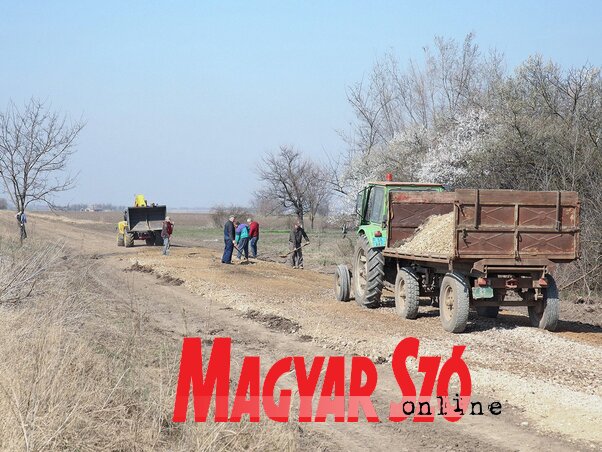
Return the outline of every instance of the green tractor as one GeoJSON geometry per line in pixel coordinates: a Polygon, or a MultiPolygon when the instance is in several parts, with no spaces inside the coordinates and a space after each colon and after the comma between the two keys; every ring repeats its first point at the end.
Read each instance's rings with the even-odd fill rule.
{"type": "Polygon", "coordinates": [[[382,251],[387,245],[388,224],[391,218],[389,207],[390,193],[395,192],[435,191],[442,192],[446,190],[439,184],[404,182],[393,182],[391,176],[387,174],[387,180],[380,182],[369,182],[363,190],[358,193],[356,204],[357,226],[357,241],[354,253],[351,273],[346,265],[339,265],[336,270],[335,283],[336,298],[340,301],[349,301],[352,291],[357,303],[363,307],[373,308],[379,305],[382,292],[385,282],[385,260],[382,251]]]}

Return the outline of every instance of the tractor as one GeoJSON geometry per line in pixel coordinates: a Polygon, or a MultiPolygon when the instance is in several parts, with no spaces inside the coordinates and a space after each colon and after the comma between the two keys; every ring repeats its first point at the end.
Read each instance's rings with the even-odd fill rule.
{"type": "Polygon", "coordinates": [[[124,219],[118,223],[117,246],[134,247],[134,240],[145,240],[147,245],[163,245],[163,240],[161,236],[162,225],[166,217],[166,205],[149,204],[143,195],[139,194],[135,196],[134,206],[124,209],[124,219]]]}
{"type": "Polygon", "coordinates": [[[369,308],[379,307],[382,292],[385,287],[395,294],[395,311],[402,319],[417,319],[420,299],[430,300],[431,305],[439,307],[442,326],[448,332],[459,333],[465,330],[470,308],[474,308],[480,317],[496,318],[501,306],[527,306],[532,326],[552,331],[557,327],[559,314],[559,293],[552,273],[558,264],[571,262],[579,258],[579,200],[577,192],[468,189],[445,191],[443,185],[395,182],[388,176],[386,181],[369,183],[359,194],[357,204],[358,228],[352,271],[342,264],[335,269],[335,294],[338,301],[349,301],[352,296],[359,305],[369,308]],[[443,229],[429,229],[427,225],[430,219],[442,219],[443,229]],[[417,240],[420,246],[412,248],[412,242],[421,236],[426,239],[417,240]]]}

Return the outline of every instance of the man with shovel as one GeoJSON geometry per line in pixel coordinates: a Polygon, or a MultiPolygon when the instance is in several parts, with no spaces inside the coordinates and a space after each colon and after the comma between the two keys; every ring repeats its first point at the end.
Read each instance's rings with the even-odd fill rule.
{"type": "Polygon", "coordinates": [[[303,261],[302,246],[302,240],[303,238],[307,241],[306,246],[310,242],[308,237],[301,224],[297,221],[294,225],[292,229],[289,237],[289,241],[291,250],[291,264],[293,268],[303,269],[303,261]]]}

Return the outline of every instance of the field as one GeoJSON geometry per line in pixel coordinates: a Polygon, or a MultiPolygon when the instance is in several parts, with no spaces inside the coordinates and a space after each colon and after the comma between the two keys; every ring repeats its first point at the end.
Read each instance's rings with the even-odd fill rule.
{"type": "Polygon", "coordinates": [[[435,307],[421,306],[418,320],[401,320],[395,314],[389,293],[380,309],[372,310],[334,300],[332,266],[349,259],[353,243],[334,230],[309,233],[312,245],[306,248],[306,271],[289,269],[277,255],[288,250],[288,232],[283,225],[266,223],[259,243],[262,259],[230,266],[221,266],[222,231],[214,228],[208,215],[172,213],[176,225],[171,256],[164,258],[156,247],[117,248],[114,228],[120,213],[76,213],[60,215],[30,214],[30,238],[22,250],[12,239],[15,220],[8,214],[1,215],[2,233],[3,276],[6,280],[22,262],[45,262],[42,280],[17,303],[4,302],[0,306],[5,323],[0,342],[2,356],[0,406],[7,415],[0,423],[0,449],[49,449],[294,450],[436,449],[441,450],[593,450],[602,447],[600,424],[602,417],[602,336],[600,305],[575,304],[571,295],[563,300],[559,332],[553,333],[531,328],[524,311],[503,311],[496,321],[471,315],[466,335],[451,335],[442,331],[435,307]],[[281,424],[262,420],[261,424],[174,424],[170,421],[182,336],[201,336],[207,348],[216,337],[233,337],[233,363],[240,363],[244,355],[261,355],[263,372],[280,357],[295,355],[367,355],[378,365],[379,381],[373,400],[379,414],[400,394],[390,368],[392,350],[402,337],[415,336],[421,339],[420,354],[449,357],[452,344],[468,345],[464,356],[473,378],[473,398],[485,402],[502,401],[503,415],[464,420],[454,424],[438,421],[434,424],[390,423],[371,424],[362,419],[357,423],[281,424]]]}
{"type": "MultiPolygon", "coordinates": [[[[316,270],[332,272],[333,268],[328,268],[340,263],[350,263],[354,244],[354,238],[352,233],[343,238],[341,232],[337,229],[320,228],[315,231],[307,230],[312,245],[303,248],[306,267],[316,270]]],[[[176,221],[174,239],[183,243],[198,244],[211,249],[223,249],[223,229],[215,227],[210,214],[198,213],[167,213],[176,221]]],[[[286,262],[278,256],[285,254],[289,251],[289,225],[292,221],[289,217],[277,218],[257,218],[261,226],[261,235],[259,247],[263,259],[276,262],[286,262]]],[[[44,218],[67,222],[71,221],[75,225],[85,225],[103,232],[114,230],[118,221],[122,220],[122,214],[118,212],[64,212],[57,216],[50,213],[38,214],[44,218]]],[[[316,225],[321,227],[321,221],[317,220],[316,225]]]]}

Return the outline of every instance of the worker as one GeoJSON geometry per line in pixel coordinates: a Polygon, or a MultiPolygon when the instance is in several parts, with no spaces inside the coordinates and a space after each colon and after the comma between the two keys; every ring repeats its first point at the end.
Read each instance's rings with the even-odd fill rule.
{"type": "Polygon", "coordinates": [[[16,214],[16,218],[19,225],[20,231],[20,238],[22,242],[25,238],[27,238],[26,228],[25,226],[27,222],[27,218],[25,213],[22,209],[16,214]]]}
{"type": "Polygon", "coordinates": [[[236,222],[236,232],[235,239],[237,243],[237,259],[240,260],[243,252],[246,260],[248,260],[249,240],[249,226],[245,223],[240,223],[236,222]]]}
{"type": "Polygon", "coordinates": [[[250,246],[252,258],[257,258],[257,244],[259,237],[259,226],[258,222],[253,220],[250,217],[247,221],[249,228],[250,246]]]}
{"type": "Polygon", "coordinates": [[[291,264],[293,268],[303,269],[302,239],[304,238],[308,245],[310,241],[301,224],[297,221],[294,225],[292,229],[289,237],[289,241],[290,247],[292,251],[291,256],[291,264]]]}
{"type": "Polygon", "coordinates": [[[163,239],[163,255],[168,255],[170,247],[170,238],[173,231],[174,224],[168,215],[163,222],[161,236],[163,239]]]}
{"type": "Polygon", "coordinates": [[[223,256],[221,262],[225,264],[231,264],[232,254],[234,245],[236,245],[235,236],[235,229],[234,222],[236,219],[234,215],[231,215],[228,220],[225,224],[224,229],[224,244],[225,244],[223,256]]]}

